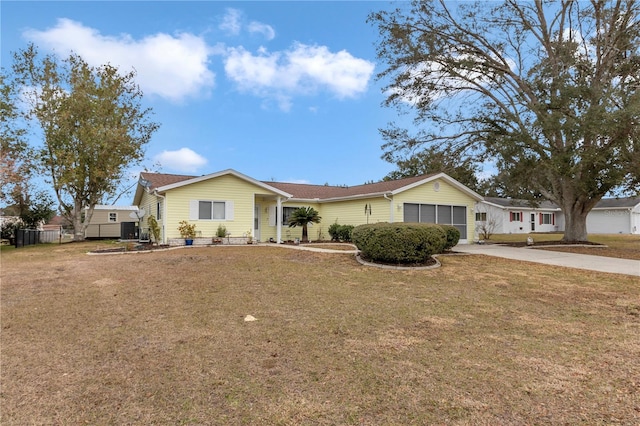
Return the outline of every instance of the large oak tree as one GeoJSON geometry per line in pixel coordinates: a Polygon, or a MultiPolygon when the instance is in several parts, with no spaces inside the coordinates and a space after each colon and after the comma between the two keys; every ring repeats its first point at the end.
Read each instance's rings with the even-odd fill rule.
{"type": "MultiPolygon", "coordinates": [[[[378,77],[387,80],[388,105],[415,109],[418,132],[410,137],[387,140],[383,148],[387,152],[411,150],[422,144],[433,144],[458,152],[465,152],[479,159],[494,158],[500,171],[523,193],[538,193],[559,205],[566,217],[564,241],[587,240],[586,216],[599,200],[610,191],[622,187],[635,191],[640,188],[640,8],[636,0],[586,1],[507,0],[501,3],[485,2],[467,3],[432,0],[412,2],[409,7],[375,13],[368,18],[381,32],[377,55],[388,64],[378,77]]],[[[391,123],[391,134],[400,134],[391,123]]]]}
{"type": "Polygon", "coordinates": [[[158,127],[157,123],[150,120],[151,110],[141,107],[142,93],[134,81],[135,72],[121,73],[117,68],[108,64],[97,67],[90,66],[79,56],[73,53],[62,59],[52,55],[41,57],[34,46],[29,47],[14,54],[13,73],[29,106],[29,115],[41,126],[43,137],[39,158],[43,169],[51,182],[63,215],[70,220],[74,228],[74,240],[84,240],[84,232],[92,216],[94,206],[117,191],[123,180],[127,179],[126,172],[128,168],[140,162],[144,156],[144,147],[158,127]]]}

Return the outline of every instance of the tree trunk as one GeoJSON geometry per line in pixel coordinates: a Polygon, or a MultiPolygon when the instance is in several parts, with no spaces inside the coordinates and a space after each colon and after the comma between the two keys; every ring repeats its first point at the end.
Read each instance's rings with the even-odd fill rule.
{"type": "Polygon", "coordinates": [[[305,223],[302,227],[302,242],[308,242],[308,231],[307,226],[305,223]]]}
{"type": "Polygon", "coordinates": [[[77,206],[74,210],[74,214],[72,218],[72,222],[74,231],[74,236],[73,241],[83,241],[85,238],[83,227],[82,219],[82,215],[78,211],[77,206]]]}
{"type": "Polygon", "coordinates": [[[586,222],[587,216],[590,210],[584,203],[577,201],[574,204],[563,209],[565,220],[565,229],[562,241],[572,242],[579,241],[588,241],[588,236],[586,222]]]}
{"type": "Polygon", "coordinates": [[[85,241],[85,232],[89,224],[94,211],[93,207],[84,211],[83,204],[81,201],[75,201],[73,209],[73,217],[71,218],[74,230],[74,241],[85,241]],[[86,214],[83,216],[83,212],[86,214]]]}

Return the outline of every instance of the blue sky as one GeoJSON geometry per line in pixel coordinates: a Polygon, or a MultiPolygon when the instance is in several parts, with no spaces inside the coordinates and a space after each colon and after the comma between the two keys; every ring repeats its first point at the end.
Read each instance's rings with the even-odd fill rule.
{"type": "Polygon", "coordinates": [[[382,140],[377,129],[398,118],[395,110],[383,107],[382,82],[376,81],[375,74],[383,69],[376,59],[375,46],[378,36],[376,29],[365,21],[369,13],[391,5],[385,1],[315,2],[292,1],[236,2],[197,1],[187,2],[23,2],[1,1],[2,65],[9,68],[12,52],[25,47],[31,41],[44,53],[55,52],[66,56],[72,49],[92,65],[111,63],[125,71],[137,69],[137,82],[143,89],[145,105],[152,108],[161,127],[146,148],[146,167],[161,163],[160,172],[201,175],[231,168],[257,179],[335,185],[354,185],[382,178],[395,167],[380,159],[382,140]]]}

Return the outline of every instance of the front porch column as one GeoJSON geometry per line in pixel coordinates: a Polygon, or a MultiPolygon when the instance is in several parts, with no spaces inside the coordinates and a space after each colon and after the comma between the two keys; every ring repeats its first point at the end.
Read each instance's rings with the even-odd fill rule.
{"type": "Polygon", "coordinates": [[[282,201],[281,197],[277,197],[276,218],[276,240],[278,244],[280,244],[282,240],[281,236],[282,232],[281,228],[282,222],[282,201]]]}

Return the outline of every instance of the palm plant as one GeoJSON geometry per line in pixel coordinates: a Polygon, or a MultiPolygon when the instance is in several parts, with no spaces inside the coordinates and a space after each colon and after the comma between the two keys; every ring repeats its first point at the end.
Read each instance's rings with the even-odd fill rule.
{"type": "Polygon", "coordinates": [[[291,227],[302,226],[302,242],[308,242],[308,223],[320,223],[321,219],[318,212],[311,207],[302,207],[293,211],[288,221],[288,226],[291,227]]]}

